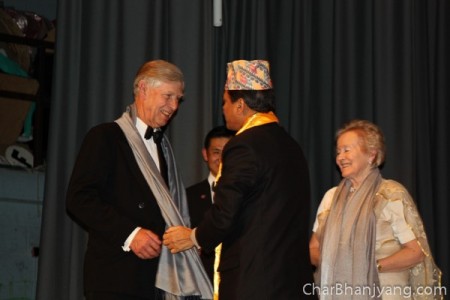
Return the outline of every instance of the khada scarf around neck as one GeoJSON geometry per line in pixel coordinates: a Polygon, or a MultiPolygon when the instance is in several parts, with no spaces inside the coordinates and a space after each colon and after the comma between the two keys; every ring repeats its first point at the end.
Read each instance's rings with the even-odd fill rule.
{"type": "MultiPolygon", "coordinates": [[[[136,109],[134,104],[131,104],[120,118],[114,121],[120,126],[126,137],[140,169],[155,197],[160,208],[167,227],[175,226],[179,225],[189,227],[190,223],[185,189],[177,170],[173,153],[169,142],[164,135],[161,142],[162,148],[167,162],[170,190],[169,190],[156,165],[146,148],[144,143],[136,128],[136,109]]],[[[167,247],[163,246],[160,256],[158,270],[156,278],[155,286],[165,292],[165,299],[184,299],[184,297],[197,295],[204,299],[212,299],[212,287],[207,274],[204,269],[196,249],[194,248],[175,254],[170,253],[170,251],[167,247]]]]}
{"type": "Polygon", "coordinates": [[[371,171],[357,190],[353,192],[353,196],[349,197],[351,184],[350,180],[344,178],[337,187],[329,214],[323,227],[317,230],[320,246],[321,259],[316,276],[321,288],[321,300],[334,299],[380,299],[378,294],[369,293],[369,291],[375,291],[379,285],[378,273],[376,267],[375,249],[376,237],[376,221],[374,211],[375,196],[382,179],[378,167],[371,171]],[[340,286],[347,286],[354,290],[367,286],[367,291],[363,293],[356,293],[336,295],[332,291],[340,286]]]}

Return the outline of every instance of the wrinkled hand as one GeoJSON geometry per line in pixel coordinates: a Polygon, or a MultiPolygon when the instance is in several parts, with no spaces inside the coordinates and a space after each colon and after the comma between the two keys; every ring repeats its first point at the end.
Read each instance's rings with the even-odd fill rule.
{"type": "Polygon", "coordinates": [[[146,229],[140,229],[130,244],[130,248],[139,258],[144,259],[151,259],[159,256],[161,251],[161,242],[158,236],[151,231],[146,229]]]}
{"type": "Polygon", "coordinates": [[[176,253],[187,250],[193,247],[194,245],[190,237],[192,229],[186,227],[180,226],[176,226],[168,228],[163,236],[163,244],[169,248],[172,253],[176,253]]]}

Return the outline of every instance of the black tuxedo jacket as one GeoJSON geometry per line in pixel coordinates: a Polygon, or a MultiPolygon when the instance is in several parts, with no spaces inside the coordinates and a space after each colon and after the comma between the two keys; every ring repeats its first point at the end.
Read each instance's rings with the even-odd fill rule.
{"type": "Polygon", "coordinates": [[[206,179],[191,186],[186,189],[188,201],[190,217],[191,224],[192,228],[197,227],[201,220],[203,220],[205,212],[211,207],[212,203],[210,186],[208,180],[206,179]]]}
{"type": "Polygon", "coordinates": [[[70,215],[82,226],[88,231],[89,236],[84,265],[84,284],[85,291],[117,292],[154,299],[155,281],[159,258],[144,260],[137,257],[132,251],[124,253],[122,246],[129,235],[138,226],[151,230],[162,238],[165,228],[165,223],[155,198],[139,168],[124,134],[116,123],[107,123],[93,128],[89,131],[84,140],[74,167],[67,193],[67,209],[70,215]]]}
{"type": "Polygon", "coordinates": [[[309,253],[310,187],[308,167],[301,148],[277,123],[272,123],[251,128],[234,137],[224,147],[222,162],[222,174],[216,185],[214,203],[197,228],[196,237],[201,247],[211,250],[222,241],[222,251],[219,269],[221,277],[219,295],[221,300],[252,299],[284,299],[288,300],[309,298],[303,291],[304,286],[313,282],[309,253]]]}
{"type": "MultiPolygon", "coordinates": [[[[191,186],[186,189],[187,194],[190,217],[192,229],[193,228],[197,227],[200,222],[202,221],[207,210],[211,207],[212,203],[210,185],[207,179],[191,186]]],[[[211,251],[201,250],[200,255],[201,260],[208,275],[212,284],[213,282],[214,266],[215,252],[211,251]]]]}

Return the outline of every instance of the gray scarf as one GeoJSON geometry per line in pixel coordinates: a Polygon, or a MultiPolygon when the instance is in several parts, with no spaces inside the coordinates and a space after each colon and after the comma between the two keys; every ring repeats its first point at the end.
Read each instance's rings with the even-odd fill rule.
{"type": "Polygon", "coordinates": [[[323,293],[319,299],[377,299],[373,294],[379,285],[378,273],[376,269],[375,254],[375,244],[376,222],[374,212],[374,206],[375,196],[381,182],[381,175],[376,167],[369,174],[353,196],[348,198],[351,182],[347,179],[343,179],[336,190],[332,205],[324,227],[318,233],[321,251],[321,261],[318,269],[321,289],[323,293]],[[339,295],[331,293],[331,288],[350,286],[354,293],[346,293],[339,295]],[[363,296],[355,290],[362,287],[370,287],[363,296]]]}
{"type": "MultiPolygon", "coordinates": [[[[177,170],[172,150],[169,142],[165,136],[161,143],[164,155],[167,161],[169,180],[170,192],[155,163],[148,152],[144,143],[136,128],[136,109],[134,104],[129,106],[120,118],[115,121],[121,128],[124,133],[133,152],[139,167],[154,195],[157,201],[164,219],[168,227],[180,225],[189,227],[190,223],[185,191],[183,184],[177,170]]],[[[188,250],[175,255],[170,253],[169,249],[163,246],[160,256],[158,271],[156,278],[155,286],[166,292],[165,299],[182,299],[187,296],[201,296],[202,299],[212,299],[212,286],[204,269],[196,249],[192,248],[188,250]]]]}

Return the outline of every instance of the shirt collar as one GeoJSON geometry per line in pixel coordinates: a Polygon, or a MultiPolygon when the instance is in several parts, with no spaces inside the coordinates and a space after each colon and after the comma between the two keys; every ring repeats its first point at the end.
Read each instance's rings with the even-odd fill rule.
{"type": "Polygon", "coordinates": [[[136,118],[136,127],[141,137],[144,139],[145,133],[148,127],[140,118],[136,118]]]}
{"type": "Polygon", "coordinates": [[[208,182],[211,187],[214,182],[215,180],[215,177],[212,175],[211,171],[208,176],[208,182]]]}

